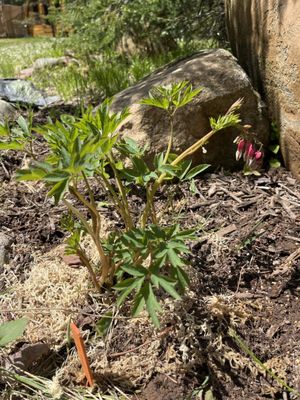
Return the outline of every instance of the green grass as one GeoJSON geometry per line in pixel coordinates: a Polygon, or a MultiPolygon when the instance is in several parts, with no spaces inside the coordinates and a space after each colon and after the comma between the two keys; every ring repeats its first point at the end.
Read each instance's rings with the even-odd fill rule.
{"type": "Polygon", "coordinates": [[[62,50],[55,44],[57,43],[55,39],[47,38],[22,38],[20,39],[0,39],[0,78],[11,78],[16,77],[19,72],[23,69],[31,66],[37,58],[48,57],[56,57],[62,55],[62,50]]]}
{"type": "MultiPolygon", "coordinates": [[[[103,98],[112,96],[118,92],[135,83],[158,68],[178,58],[184,57],[205,48],[212,48],[217,46],[215,41],[198,41],[188,45],[183,43],[176,51],[162,54],[154,57],[148,57],[135,55],[128,57],[117,54],[103,54],[99,57],[90,56],[86,59],[82,59],[77,63],[73,63],[67,66],[59,66],[47,68],[35,72],[31,79],[36,86],[46,90],[52,94],[59,94],[66,101],[75,100],[81,105],[88,102],[100,102],[103,98]]],[[[41,38],[23,38],[21,39],[0,39],[0,78],[16,77],[22,69],[30,67],[37,58],[48,57],[57,57],[64,54],[63,39],[41,38]]]]}

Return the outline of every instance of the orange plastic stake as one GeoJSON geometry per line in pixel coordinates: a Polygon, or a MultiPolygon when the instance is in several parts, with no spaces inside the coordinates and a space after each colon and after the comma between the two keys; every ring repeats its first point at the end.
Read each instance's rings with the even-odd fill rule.
{"type": "Polygon", "coordinates": [[[86,353],[85,346],[80,332],[77,326],[72,322],[70,325],[76,347],[82,367],[87,380],[89,385],[93,387],[94,381],[93,375],[92,373],[86,353]]]}

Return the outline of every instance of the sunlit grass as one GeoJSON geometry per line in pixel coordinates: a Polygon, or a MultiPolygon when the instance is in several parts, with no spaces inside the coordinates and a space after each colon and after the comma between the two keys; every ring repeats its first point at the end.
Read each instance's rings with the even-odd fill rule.
{"type": "Polygon", "coordinates": [[[19,39],[0,39],[0,78],[11,78],[16,77],[19,72],[23,69],[31,66],[37,58],[48,57],[56,57],[61,55],[62,51],[56,44],[56,39],[46,38],[23,38],[19,39]]]}
{"type": "MultiPolygon", "coordinates": [[[[116,54],[89,55],[86,59],[80,59],[66,66],[58,66],[42,69],[35,72],[31,78],[36,86],[49,92],[60,95],[64,101],[75,100],[81,104],[88,102],[100,102],[103,98],[111,96],[133,84],[162,66],[177,59],[188,56],[202,49],[216,47],[217,43],[212,40],[203,40],[187,44],[182,42],[177,50],[150,57],[135,55],[131,56],[116,54]]],[[[24,38],[20,39],[0,39],[0,78],[15,78],[21,70],[30,67],[36,59],[46,57],[58,57],[63,55],[65,51],[63,39],[45,38],[24,38]]]]}

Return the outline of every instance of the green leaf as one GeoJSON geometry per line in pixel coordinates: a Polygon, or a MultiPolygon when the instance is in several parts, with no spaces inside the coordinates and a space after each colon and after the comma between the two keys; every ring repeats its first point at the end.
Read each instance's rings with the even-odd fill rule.
{"type": "Polygon", "coordinates": [[[140,103],[141,104],[151,106],[158,108],[160,108],[166,110],[169,108],[169,103],[167,99],[165,98],[155,98],[151,97],[153,98],[146,98],[141,100],[140,103]]]}
{"type": "Polygon", "coordinates": [[[178,251],[182,252],[187,253],[189,250],[185,244],[181,241],[170,240],[166,245],[166,248],[169,249],[176,249],[178,251]]]}
{"type": "Polygon", "coordinates": [[[16,175],[16,179],[19,181],[35,181],[42,180],[46,173],[43,169],[38,168],[34,168],[32,169],[23,169],[17,170],[16,175]]]}
{"type": "Polygon", "coordinates": [[[280,145],[278,144],[271,144],[273,145],[269,145],[268,148],[273,154],[278,154],[278,153],[280,149],[280,145]]]}
{"type": "Polygon", "coordinates": [[[50,191],[49,190],[48,196],[53,196],[55,200],[55,204],[57,204],[62,198],[67,188],[68,183],[69,179],[64,179],[55,184],[50,191]]]}
{"type": "Polygon", "coordinates": [[[142,155],[143,151],[142,150],[138,145],[137,142],[130,138],[123,138],[122,140],[117,146],[120,152],[126,155],[130,155],[137,156],[142,155]]]}
{"type": "Polygon", "coordinates": [[[181,297],[176,291],[174,287],[176,284],[177,283],[171,280],[166,277],[159,275],[157,278],[159,284],[167,293],[171,295],[174,299],[179,300],[181,297]]]}
{"type": "Polygon", "coordinates": [[[212,130],[216,132],[223,129],[234,126],[238,125],[241,121],[241,120],[238,114],[226,114],[228,115],[220,116],[216,119],[212,117],[209,119],[212,130]]]}
{"type": "Polygon", "coordinates": [[[184,270],[182,268],[178,267],[176,269],[176,275],[180,284],[181,289],[183,290],[189,285],[190,281],[188,276],[184,270]]]}
{"type": "Polygon", "coordinates": [[[269,165],[273,168],[279,168],[281,166],[281,162],[278,159],[274,158],[270,158],[269,161],[269,165]]]}
{"type": "Polygon", "coordinates": [[[124,265],[120,268],[124,271],[135,277],[144,277],[148,274],[148,270],[145,268],[141,266],[136,266],[124,265]]]}
{"type": "Polygon", "coordinates": [[[197,175],[204,171],[210,167],[210,164],[201,164],[191,169],[186,175],[183,180],[189,180],[193,178],[197,175]]]}
{"type": "Polygon", "coordinates": [[[195,230],[191,229],[190,230],[186,230],[176,233],[176,239],[185,240],[192,240],[196,238],[195,234],[195,230]]]}
{"type": "Polygon", "coordinates": [[[138,316],[144,307],[145,305],[145,298],[141,289],[137,294],[135,298],[134,304],[132,312],[132,316],[134,317],[138,316]]]}
{"type": "Polygon", "coordinates": [[[52,171],[54,172],[48,173],[46,174],[43,179],[47,182],[59,182],[63,180],[68,180],[68,179],[70,176],[70,174],[64,171],[52,171]]]}
{"type": "Polygon", "coordinates": [[[121,295],[118,297],[117,301],[117,305],[120,306],[124,301],[129,294],[135,289],[139,289],[144,280],[144,277],[138,279],[136,278],[132,278],[126,279],[119,283],[114,286],[113,288],[118,291],[122,291],[121,295]]]}
{"type": "Polygon", "coordinates": [[[169,174],[169,175],[173,177],[174,176],[176,176],[176,172],[175,171],[177,168],[167,164],[165,164],[161,165],[158,169],[158,171],[169,174]]]}
{"type": "MultiPolygon", "coordinates": [[[[190,168],[192,164],[192,160],[183,160],[178,166],[180,167],[177,175],[180,180],[183,180],[186,175],[190,169],[190,168]]],[[[170,161],[171,162],[174,160],[170,161]]]]}
{"type": "Polygon", "coordinates": [[[154,156],[153,164],[156,169],[159,169],[163,163],[164,157],[164,153],[159,153],[154,156]]]}
{"type": "Polygon", "coordinates": [[[15,141],[10,141],[12,142],[0,142],[0,150],[23,150],[26,144],[15,141]]]}
{"type": "Polygon", "coordinates": [[[5,346],[11,342],[22,336],[24,332],[29,320],[26,318],[23,318],[12,321],[6,322],[0,325],[0,346],[5,346]]]}
{"type": "Polygon", "coordinates": [[[190,192],[194,195],[200,194],[200,192],[197,187],[194,179],[191,179],[189,187],[190,192]]]}
{"type": "Polygon", "coordinates": [[[2,124],[0,122],[0,137],[8,137],[10,135],[10,131],[8,123],[2,124]]]}
{"type": "Polygon", "coordinates": [[[174,267],[180,266],[184,266],[185,265],[184,263],[179,257],[176,252],[172,249],[168,249],[167,255],[170,262],[174,267]]]}
{"type": "Polygon", "coordinates": [[[110,311],[106,313],[105,314],[98,322],[97,322],[95,327],[96,329],[97,334],[101,336],[101,337],[105,337],[112,323],[113,319],[112,317],[113,313],[110,311]]]}
{"type": "Polygon", "coordinates": [[[157,253],[155,255],[156,258],[161,258],[165,256],[168,252],[168,250],[169,249],[165,248],[163,249],[157,253]]]}
{"type": "Polygon", "coordinates": [[[146,306],[148,312],[154,325],[158,328],[160,327],[160,324],[157,316],[157,312],[162,312],[162,311],[161,307],[157,301],[152,289],[151,284],[152,283],[148,282],[143,286],[143,293],[145,298],[146,306]]]}
{"type": "Polygon", "coordinates": [[[30,122],[27,120],[22,116],[21,116],[17,119],[17,123],[22,130],[26,135],[30,135],[30,122]]]}

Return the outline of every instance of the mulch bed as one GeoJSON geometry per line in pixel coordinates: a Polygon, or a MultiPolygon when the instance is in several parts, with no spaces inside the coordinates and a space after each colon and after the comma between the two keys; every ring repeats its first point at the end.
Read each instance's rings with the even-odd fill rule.
{"type": "MultiPolygon", "coordinates": [[[[197,240],[191,243],[191,297],[188,292],[181,306],[185,311],[181,324],[187,324],[188,316],[193,316],[192,336],[184,341],[185,349],[177,336],[179,319],[171,315],[162,329],[170,328],[162,337],[160,347],[161,357],[170,342],[176,351],[187,354],[186,367],[168,375],[154,370],[150,378],[140,379],[138,391],[132,398],[141,400],[178,399],[200,399],[201,384],[209,375],[209,383],[204,390],[212,386],[215,398],[227,400],[276,399],[292,399],[297,397],[286,390],[273,379],[262,371],[228,334],[228,325],[235,321],[234,329],[256,356],[295,389],[300,391],[300,312],[298,303],[300,292],[300,182],[295,180],[288,171],[281,169],[268,172],[259,177],[245,177],[240,173],[229,174],[222,172],[203,176],[195,181],[197,191],[191,192],[187,184],[169,186],[169,197],[163,193],[159,194],[158,203],[166,220],[177,220],[184,227],[196,227],[197,240]],[[222,337],[222,346],[218,348],[216,339],[222,337]],[[191,361],[196,353],[198,358],[191,361]]],[[[47,191],[41,186],[16,184],[12,174],[21,162],[13,153],[5,153],[0,164],[0,209],[1,231],[12,237],[14,243],[11,249],[10,261],[20,276],[30,265],[32,251],[45,252],[63,241],[64,235],[59,222],[63,209],[45,196],[47,191]]],[[[122,337],[122,326],[115,330],[111,349],[112,353],[131,351],[150,338],[137,333],[135,338],[122,337]]],[[[131,202],[137,204],[137,199],[133,195],[131,202]]]]}

